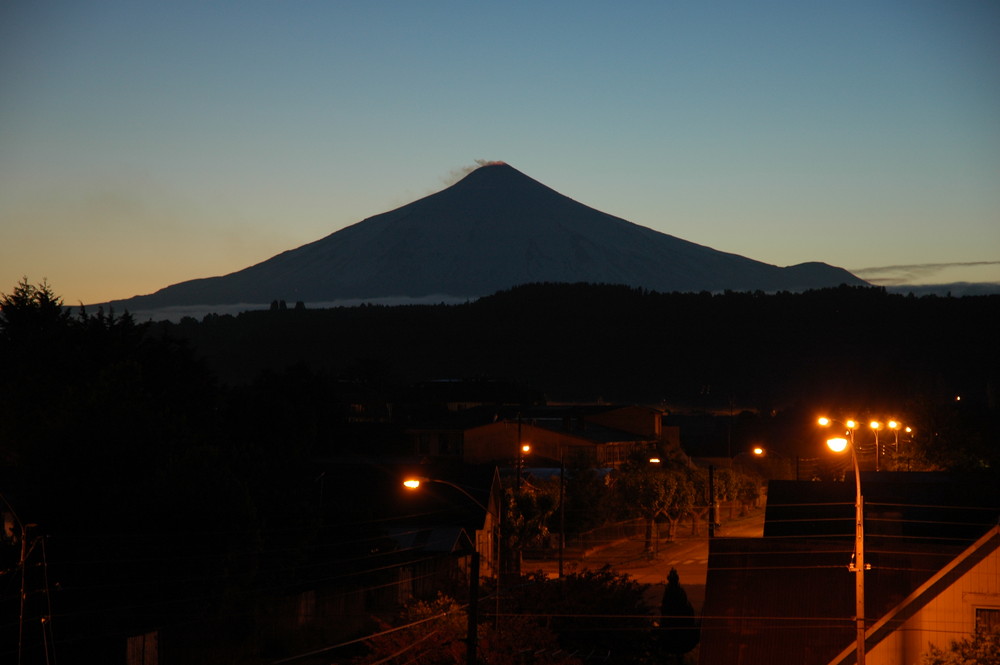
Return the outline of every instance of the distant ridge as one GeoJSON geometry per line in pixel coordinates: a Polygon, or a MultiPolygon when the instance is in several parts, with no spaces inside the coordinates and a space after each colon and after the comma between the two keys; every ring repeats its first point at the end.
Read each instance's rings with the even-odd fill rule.
{"type": "Polygon", "coordinates": [[[623,284],[662,292],[797,291],[835,286],[868,284],[844,269],[814,262],[778,267],[676,238],[590,208],[557,192],[508,165],[493,162],[475,170],[450,187],[399,208],[369,218],[312,242],[231,274],[182,282],[149,294],[111,303],[116,309],[151,310],[156,308],[266,303],[276,300],[314,302],[384,298],[422,298],[436,293],[458,298],[475,298],[521,284],[539,282],[581,282],[623,284]]]}

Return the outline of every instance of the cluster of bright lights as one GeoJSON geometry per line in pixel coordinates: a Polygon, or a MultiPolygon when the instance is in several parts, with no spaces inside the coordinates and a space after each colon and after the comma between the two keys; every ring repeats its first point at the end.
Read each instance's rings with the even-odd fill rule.
{"type": "MultiPolygon", "coordinates": [[[[868,425],[871,430],[877,432],[886,427],[897,434],[901,429],[907,433],[912,433],[912,427],[903,427],[900,422],[894,419],[890,419],[884,424],[877,420],[870,421],[868,425]]],[[[849,445],[849,440],[843,437],[835,437],[827,440],[828,447],[835,452],[843,452],[849,445]]],[[[849,435],[852,439],[854,431],[860,427],[860,423],[852,419],[848,419],[841,422],[848,432],[849,435]]],[[[817,421],[819,425],[827,427],[838,421],[825,417],[819,417],[817,421]]]]}
{"type": "MultiPolygon", "coordinates": [[[[848,419],[842,423],[847,429],[852,430],[857,429],[858,425],[857,421],[852,419],[848,419]]],[[[835,422],[831,419],[826,417],[819,417],[818,420],[818,424],[825,427],[829,426],[835,422]]]]}

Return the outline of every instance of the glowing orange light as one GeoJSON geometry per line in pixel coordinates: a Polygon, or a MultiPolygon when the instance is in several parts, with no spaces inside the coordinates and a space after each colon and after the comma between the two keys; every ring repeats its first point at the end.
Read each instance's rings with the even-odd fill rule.
{"type": "Polygon", "coordinates": [[[836,437],[827,440],[827,444],[830,449],[835,452],[840,452],[844,451],[848,447],[848,443],[847,439],[840,437],[836,437]]]}

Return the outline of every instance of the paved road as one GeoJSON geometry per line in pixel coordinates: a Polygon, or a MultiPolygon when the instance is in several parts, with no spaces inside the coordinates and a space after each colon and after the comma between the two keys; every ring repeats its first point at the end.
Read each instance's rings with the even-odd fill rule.
{"type": "MultiPolygon", "coordinates": [[[[690,535],[690,525],[678,527],[678,537],[672,541],[661,540],[656,545],[656,550],[651,561],[643,552],[644,544],[641,540],[624,540],[613,543],[583,558],[564,560],[564,572],[569,573],[585,569],[597,569],[609,564],[617,571],[628,574],[642,583],[652,585],[646,599],[652,606],[658,608],[666,578],[671,568],[677,569],[680,582],[693,606],[696,613],[700,613],[704,600],[707,571],[708,547],[707,527],[702,525],[700,535],[690,535]]],[[[725,522],[715,537],[760,537],[763,533],[763,508],[753,510],[748,516],[725,522]]],[[[542,570],[554,578],[558,572],[558,562],[551,560],[525,560],[521,566],[524,571],[542,570]]]]}

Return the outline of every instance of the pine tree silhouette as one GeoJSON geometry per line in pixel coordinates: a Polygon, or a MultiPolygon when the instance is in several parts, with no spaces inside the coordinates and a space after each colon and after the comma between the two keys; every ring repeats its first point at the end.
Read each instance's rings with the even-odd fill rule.
{"type": "Polygon", "coordinates": [[[693,607],[679,581],[679,574],[672,568],[669,572],[661,606],[661,615],[659,643],[665,654],[673,655],[677,663],[681,663],[683,655],[691,651],[698,643],[700,639],[699,629],[696,622],[693,607]]]}

